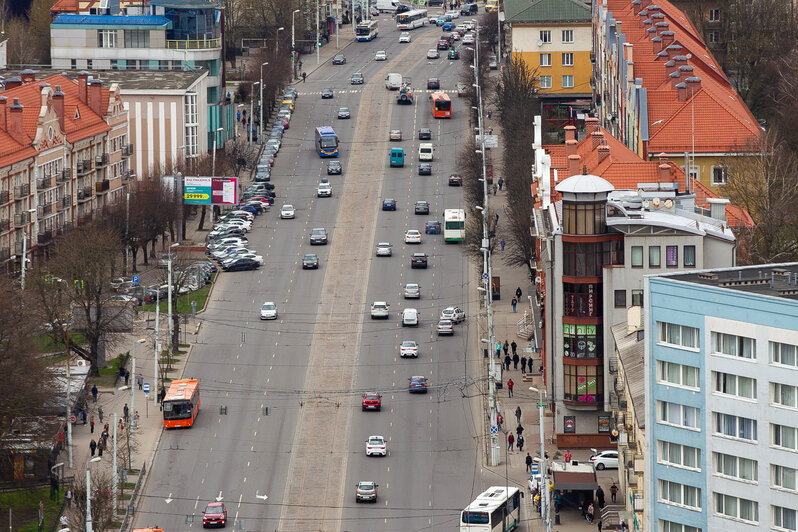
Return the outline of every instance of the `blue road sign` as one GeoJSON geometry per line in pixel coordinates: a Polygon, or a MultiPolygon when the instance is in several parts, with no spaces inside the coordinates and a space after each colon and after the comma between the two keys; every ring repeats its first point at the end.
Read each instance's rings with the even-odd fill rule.
{"type": "Polygon", "coordinates": [[[135,283],[139,283],[139,279],[140,279],[138,275],[133,275],[132,278],[132,282],[135,283]]]}
{"type": "Polygon", "coordinates": [[[142,388],[145,394],[149,394],[150,392],[150,384],[148,383],[143,383],[142,386],[142,388]]]}
{"type": "Polygon", "coordinates": [[[498,427],[496,426],[491,426],[490,432],[492,433],[490,434],[497,434],[498,432],[498,427]]]}
{"type": "Polygon", "coordinates": [[[489,279],[488,278],[488,274],[487,273],[483,273],[482,275],[482,279],[485,280],[489,279]]]}
{"type": "Polygon", "coordinates": [[[540,474],[539,473],[539,464],[533,462],[530,466],[530,473],[532,476],[540,474]]]}

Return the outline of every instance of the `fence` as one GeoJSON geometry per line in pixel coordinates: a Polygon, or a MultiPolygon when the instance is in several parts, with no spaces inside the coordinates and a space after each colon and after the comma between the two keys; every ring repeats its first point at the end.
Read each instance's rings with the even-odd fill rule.
{"type": "Polygon", "coordinates": [[[120,528],[120,531],[124,532],[130,527],[132,526],[132,517],[135,513],[135,506],[137,497],[145,479],[147,470],[145,461],[142,465],[141,471],[139,473],[137,481],[132,493],[127,509],[120,528]]]}

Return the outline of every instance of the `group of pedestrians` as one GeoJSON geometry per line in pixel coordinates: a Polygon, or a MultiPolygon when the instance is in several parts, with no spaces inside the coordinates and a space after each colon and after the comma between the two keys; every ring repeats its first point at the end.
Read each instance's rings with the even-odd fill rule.
{"type": "MultiPolygon", "coordinates": [[[[98,439],[99,441],[92,438],[89,445],[91,457],[94,457],[96,452],[99,457],[103,457],[103,452],[107,447],[107,441],[109,434],[109,424],[105,423],[103,431],[98,439]]],[[[92,419],[92,433],[94,424],[92,419]]]]}
{"type": "Polygon", "coordinates": [[[519,452],[523,452],[523,447],[525,442],[525,438],[523,436],[524,428],[519,421],[517,425],[516,432],[516,436],[511,432],[507,435],[508,451],[509,452],[513,451],[515,446],[519,452]]]}

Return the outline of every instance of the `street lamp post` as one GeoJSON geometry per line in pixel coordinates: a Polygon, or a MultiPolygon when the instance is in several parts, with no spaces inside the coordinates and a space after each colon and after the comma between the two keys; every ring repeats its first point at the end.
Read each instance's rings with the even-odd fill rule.
{"type": "Polygon", "coordinates": [[[168,290],[167,296],[168,302],[168,325],[167,329],[169,334],[168,339],[170,347],[169,352],[171,357],[173,342],[172,334],[173,336],[172,323],[172,252],[171,250],[179,245],[179,243],[170,244],[168,255],[168,278],[167,282],[168,286],[167,290],[168,290]]]}
{"type": "MultiPolygon", "coordinates": [[[[26,220],[26,222],[23,226],[23,246],[21,264],[21,289],[24,293],[25,285],[26,266],[27,260],[26,256],[27,254],[27,242],[28,238],[25,228],[28,225],[26,220]]],[[[32,214],[37,211],[34,209],[29,209],[22,212],[28,214],[32,214]]]]}
{"type": "Polygon", "coordinates": [[[89,459],[86,464],[86,509],[85,526],[86,532],[93,532],[91,510],[91,481],[89,465],[92,463],[99,462],[102,457],[95,457],[89,459]]]}
{"type": "Polygon", "coordinates": [[[319,27],[320,25],[319,0],[316,0],[316,41],[315,45],[317,58],[317,65],[321,64],[320,63],[320,37],[319,33],[320,29],[319,27]]]}
{"type": "MultiPolygon", "coordinates": [[[[247,130],[248,141],[251,146],[253,139],[253,132],[254,122],[253,118],[254,114],[253,111],[254,93],[254,89],[250,96],[250,107],[249,122],[249,126],[247,130]]],[[[260,85],[260,82],[256,82],[252,85],[260,85]]],[[[215,162],[215,148],[214,150],[214,164],[215,162]]]]}
{"type": "MultiPolygon", "coordinates": [[[[132,370],[133,378],[136,379],[136,351],[137,345],[144,343],[147,339],[142,338],[137,340],[133,345],[132,356],[132,370]]],[[[131,395],[130,399],[131,405],[131,411],[135,412],[135,387],[131,385],[131,395]]],[[[136,428],[135,425],[132,425],[133,428],[136,428]]]]}
{"type": "Polygon", "coordinates": [[[116,518],[117,512],[118,479],[117,452],[118,415],[117,412],[117,392],[127,390],[130,386],[122,386],[114,390],[113,415],[114,422],[113,435],[112,480],[113,485],[112,498],[113,503],[112,506],[114,519],[116,518]]]}
{"type": "Polygon", "coordinates": [[[543,519],[546,532],[551,532],[550,500],[551,494],[549,491],[549,482],[547,476],[547,463],[545,451],[544,418],[544,410],[545,406],[544,399],[544,390],[533,387],[529,387],[529,391],[537,392],[539,395],[538,409],[539,409],[540,453],[541,480],[543,485],[541,496],[541,514],[543,519]]]}
{"type": "Polygon", "coordinates": [[[292,79],[296,78],[296,62],[295,39],[295,14],[301,11],[297,9],[292,12],[292,20],[291,43],[292,79]]]}
{"type": "Polygon", "coordinates": [[[276,31],[276,52],[279,56],[279,32],[284,30],[286,28],[282,27],[278,27],[276,31]]]}
{"type": "Polygon", "coordinates": [[[260,93],[260,108],[259,131],[259,142],[263,143],[262,142],[263,128],[263,66],[270,64],[267,62],[263,62],[260,67],[260,88],[259,86],[260,93]]]}
{"type": "MultiPolygon", "coordinates": [[[[66,432],[66,442],[68,457],[68,463],[71,470],[73,466],[72,427],[71,416],[72,416],[71,405],[71,379],[70,356],[69,318],[69,310],[65,322],[65,341],[66,363],[65,367],[66,385],[66,419],[67,423],[66,432]]],[[[56,277],[52,277],[53,281],[63,283],[70,287],[69,283],[63,279],[56,277]]]]}

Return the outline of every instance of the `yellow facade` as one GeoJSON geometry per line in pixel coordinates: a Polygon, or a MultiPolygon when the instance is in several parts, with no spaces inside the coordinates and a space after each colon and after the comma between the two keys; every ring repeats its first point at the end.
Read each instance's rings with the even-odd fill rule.
{"type": "Polygon", "coordinates": [[[514,52],[514,56],[520,56],[539,78],[541,94],[564,94],[575,93],[582,94],[591,92],[590,79],[592,71],[592,66],[590,62],[590,52],[548,52],[514,52]],[[573,66],[563,66],[562,53],[573,53],[573,66]],[[563,81],[563,76],[573,76],[573,87],[565,87],[563,81]],[[542,66],[541,61],[541,54],[548,54],[550,58],[550,66],[542,66]],[[551,80],[551,88],[544,88],[542,76],[549,76],[551,80]]]}

